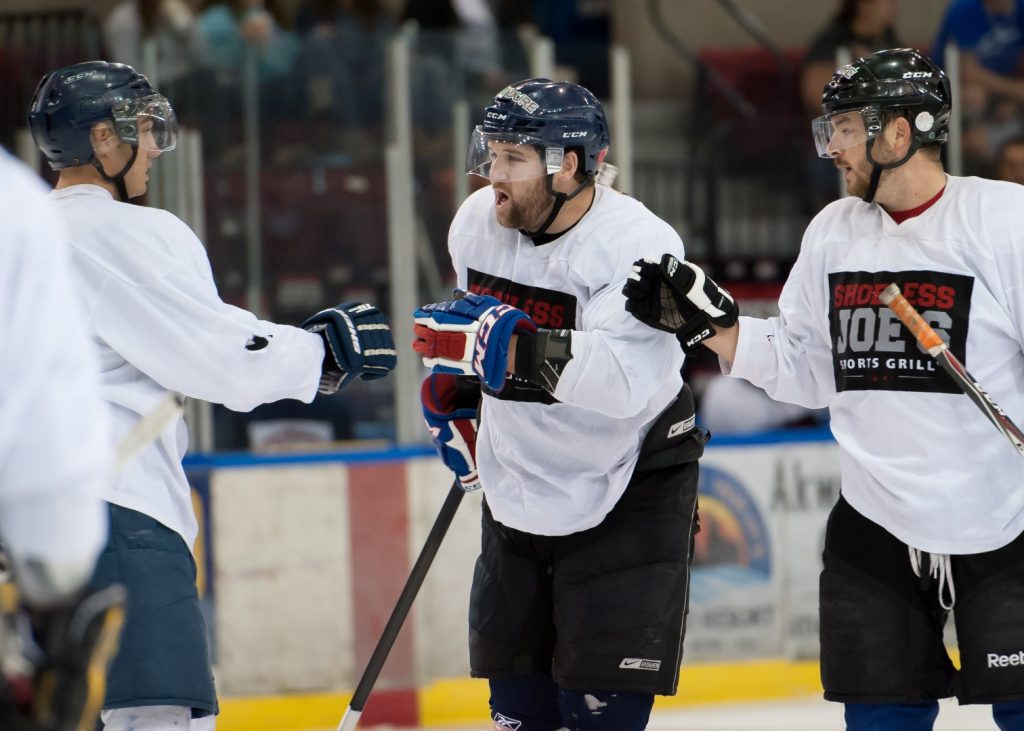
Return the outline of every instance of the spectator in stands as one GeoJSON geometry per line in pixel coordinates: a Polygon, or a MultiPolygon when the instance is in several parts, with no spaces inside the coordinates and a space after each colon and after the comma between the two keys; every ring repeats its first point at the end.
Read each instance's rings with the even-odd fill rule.
{"type": "Polygon", "coordinates": [[[205,43],[207,63],[215,69],[226,70],[232,73],[241,70],[247,48],[256,51],[262,81],[282,77],[292,69],[298,50],[298,40],[288,29],[284,14],[275,0],[208,0],[199,19],[200,29],[205,43]]]}
{"type": "MultiPolygon", "coordinates": [[[[812,118],[819,116],[823,89],[833,75],[841,51],[851,61],[882,49],[899,47],[903,45],[895,34],[894,23],[898,8],[898,0],[841,0],[835,14],[826,26],[813,38],[801,63],[799,73],[800,96],[803,107],[812,118]]],[[[840,195],[839,180],[832,165],[822,160],[809,148],[803,164],[812,183],[807,192],[807,205],[813,214],[840,195]]]]}
{"type": "Polygon", "coordinates": [[[125,63],[159,79],[162,85],[172,84],[190,73],[202,52],[201,38],[195,12],[189,0],[124,0],[111,11],[103,25],[105,43],[112,61],[125,63]],[[147,59],[143,44],[151,40],[155,46],[155,57],[147,59]]]}
{"type": "Polygon", "coordinates": [[[952,43],[960,49],[961,88],[959,94],[961,112],[964,122],[963,148],[965,172],[986,173],[996,151],[1002,142],[1021,133],[1020,113],[1024,95],[1024,80],[1021,76],[1021,63],[1024,56],[1024,0],[952,0],[948,6],[934,44],[934,54],[939,64],[945,68],[945,48],[952,43]]]}
{"type": "Polygon", "coordinates": [[[819,116],[823,88],[835,73],[838,49],[847,49],[851,61],[876,51],[903,46],[895,33],[894,24],[898,8],[898,0],[841,0],[838,10],[829,23],[812,40],[802,63],[800,77],[801,97],[807,111],[813,116],[819,116]]]}
{"type": "Polygon", "coordinates": [[[1024,135],[1012,138],[1001,145],[997,153],[995,163],[995,177],[1000,180],[1024,185],[1024,135]]]}
{"type": "Polygon", "coordinates": [[[300,103],[302,90],[293,77],[299,50],[298,38],[289,30],[287,20],[277,0],[207,0],[198,21],[205,48],[205,66],[211,72],[204,81],[204,94],[199,112],[204,117],[197,122],[204,132],[204,150],[219,163],[229,167],[240,164],[247,154],[241,121],[255,110],[265,127],[261,138],[265,153],[279,163],[293,154],[295,138],[301,137],[299,120],[303,119],[300,103]],[[252,90],[245,82],[248,59],[256,63],[259,83],[256,98],[251,98],[252,90]]]}

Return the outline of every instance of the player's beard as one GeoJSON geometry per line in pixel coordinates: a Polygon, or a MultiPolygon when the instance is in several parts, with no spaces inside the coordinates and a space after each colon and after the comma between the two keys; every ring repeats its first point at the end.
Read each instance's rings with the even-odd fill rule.
{"type": "Polygon", "coordinates": [[[535,231],[541,226],[549,214],[555,200],[546,191],[546,179],[542,177],[516,185],[512,191],[502,185],[499,190],[509,196],[508,202],[496,212],[497,221],[501,226],[520,230],[535,231]]]}

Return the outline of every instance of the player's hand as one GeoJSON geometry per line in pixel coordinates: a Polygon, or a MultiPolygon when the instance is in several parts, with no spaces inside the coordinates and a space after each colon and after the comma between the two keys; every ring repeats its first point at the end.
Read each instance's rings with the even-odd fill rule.
{"type": "Polygon", "coordinates": [[[435,373],[451,373],[478,376],[492,391],[500,391],[505,382],[508,365],[508,352],[512,334],[538,331],[535,323],[522,311],[502,303],[494,297],[467,293],[461,299],[426,305],[414,311],[414,335],[413,349],[422,356],[424,364],[435,373]]]}
{"type": "Polygon", "coordinates": [[[397,355],[388,318],[373,305],[359,302],[345,302],[336,307],[323,310],[304,321],[302,327],[311,332],[321,335],[325,342],[325,355],[319,391],[331,395],[357,376],[364,381],[383,377],[393,370],[397,361],[397,355]]]}
{"type": "Polygon", "coordinates": [[[625,308],[639,320],[652,327],[676,334],[686,352],[690,352],[716,333],[711,325],[727,328],[736,324],[739,313],[738,307],[732,296],[695,265],[678,259],[670,254],[665,254],[659,263],[649,259],[637,260],[622,291],[627,300],[625,308]]]}
{"type": "Polygon", "coordinates": [[[480,485],[475,459],[480,393],[480,382],[475,378],[445,373],[433,373],[424,380],[421,387],[421,400],[424,418],[435,447],[445,465],[455,473],[463,490],[470,491],[478,489],[480,485]]]}

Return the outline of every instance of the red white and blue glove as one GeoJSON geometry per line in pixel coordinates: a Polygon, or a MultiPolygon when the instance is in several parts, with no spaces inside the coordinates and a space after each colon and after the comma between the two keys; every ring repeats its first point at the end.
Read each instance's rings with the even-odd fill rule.
{"type": "Polygon", "coordinates": [[[476,465],[475,456],[480,392],[479,381],[475,378],[445,373],[433,373],[424,380],[421,387],[421,400],[424,418],[436,449],[445,465],[455,473],[463,490],[472,491],[481,487],[476,465]]]}
{"type": "Polygon", "coordinates": [[[477,376],[492,391],[500,391],[506,380],[509,344],[514,333],[537,333],[537,327],[525,312],[505,304],[490,296],[467,293],[461,299],[426,305],[414,311],[414,350],[422,356],[424,364],[434,373],[451,373],[477,376]]]}

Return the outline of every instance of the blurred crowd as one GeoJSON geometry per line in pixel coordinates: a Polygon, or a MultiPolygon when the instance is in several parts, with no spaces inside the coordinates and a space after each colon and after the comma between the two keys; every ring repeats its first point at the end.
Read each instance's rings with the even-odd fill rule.
{"type": "MultiPolygon", "coordinates": [[[[612,36],[611,0],[165,0],[122,0],[101,21],[108,60],[126,62],[150,75],[173,101],[182,125],[202,131],[209,254],[226,300],[241,299],[245,290],[245,164],[254,154],[245,112],[257,109],[262,230],[267,314],[283,319],[340,297],[379,299],[387,292],[386,247],[366,243],[380,238],[387,224],[383,166],[386,137],[387,44],[399,32],[412,38],[411,91],[417,209],[442,282],[447,280],[446,234],[456,189],[453,102],[465,99],[471,125],[484,102],[504,85],[529,76],[530,45],[541,36],[554,41],[558,76],[579,82],[606,100],[609,94],[608,49],[612,36]]],[[[707,166],[672,173],[722,186],[718,195],[733,207],[727,221],[705,222],[711,232],[700,230],[692,204],[681,205],[678,217],[658,209],[661,202],[639,191],[646,171],[637,163],[635,192],[658,214],[691,227],[683,233],[687,244],[716,235],[727,242],[738,222],[790,246],[771,266],[773,282],[785,280],[795,243],[788,231],[772,232],[760,223],[790,190],[800,197],[796,230],[840,192],[838,176],[829,162],[814,157],[807,132],[809,119],[817,115],[821,90],[839,63],[907,42],[896,32],[900,0],[837,0],[829,21],[800,48],[771,56],[735,49],[700,49],[706,64],[747,56],[743,63],[770,67],[732,80],[759,107],[748,128],[732,124],[732,143],[723,145],[714,124],[682,125],[680,135],[708,138],[707,166]],[[757,195],[747,200],[727,184],[746,175],[757,195]],[[772,115],[787,117],[776,131],[772,115]],[[794,149],[804,164],[792,165],[794,149]],[[755,150],[761,165],[748,164],[755,150]]],[[[945,65],[950,44],[959,50],[962,172],[1024,183],[1024,67],[1024,0],[947,0],[939,27],[918,31],[933,39],[926,51],[945,65]]],[[[708,378],[707,419],[727,431],[820,422],[820,415],[798,412],[763,400],[761,392],[714,387],[708,378]],[[732,424],[725,415],[739,410],[759,417],[732,424]]],[[[715,261],[712,246],[707,263],[720,281],[731,284],[730,262],[715,261]]],[[[357,429],[349,435],[342,424],[371,421],[358,413],[336,419],[340,436],[367,436],[357,429]]],[[[698,81],[691,106],[712,108],[699,95],[715,91],[698,81]]],[[[693,360],[696,380],[718,367],[693,360]]],[[[742,280],[765,261],[740,265],[742,280]]],[[[709,198],[707,217],[721,215],[709,198]]],[[[648,190],[668,187],[659,178],[648,190]]]]}

